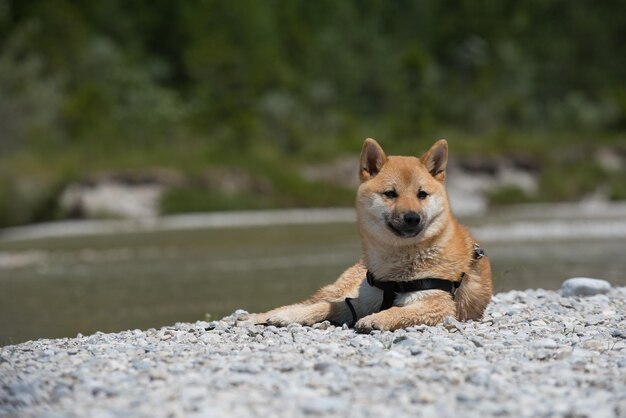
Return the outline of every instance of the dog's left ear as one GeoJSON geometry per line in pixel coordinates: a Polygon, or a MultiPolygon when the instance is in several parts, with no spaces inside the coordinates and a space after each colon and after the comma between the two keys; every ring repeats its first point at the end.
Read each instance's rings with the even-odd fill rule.
{"type": "Polygon", "coordinates": [[[426,167],[432,176],[437,180],[441,182],[445,181],[448,156],[448,142],[444,139],[440,139],[422,156],[420,160],[426,167]]]}

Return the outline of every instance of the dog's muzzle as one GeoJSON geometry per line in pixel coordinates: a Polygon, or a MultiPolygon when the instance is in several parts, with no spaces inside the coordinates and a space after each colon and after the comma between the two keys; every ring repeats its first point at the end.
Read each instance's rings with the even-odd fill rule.
{"type": "Polygon", "coordinates": [[[422,217],[416,212],[412,211],[403,213],[399,216],[393,218],[387,222],[388,226],[395,235],[406,238],[414,237],[420,233],[423,227],[422,217]]]}

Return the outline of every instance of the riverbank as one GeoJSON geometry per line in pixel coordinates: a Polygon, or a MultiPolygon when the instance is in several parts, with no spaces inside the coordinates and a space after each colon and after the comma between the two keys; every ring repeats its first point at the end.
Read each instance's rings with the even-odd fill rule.
{"type": "Polygon", "coordinates": [[[417,326],[406,330],[360,335],[349,329],[320,324],[312,328],[293,325],[286,328],[255,326],[237,321],[238,313],[214,322],[179,323],[169,327],[51,340],[43,339],[0,348],[0,416],[41,417],[128,417],[261,416],[288,417],[313,415],[378,417],[405,416],[443,417],[452,416],[509,416],[513,417],[566,416],[618,417],[626,415],[626,288],[614,288],[604,295],[565,298],[556,292],[540,290],[514,291],[495,295],[482,321],[463,323],[451,321],[436,327],[417,326]]]}

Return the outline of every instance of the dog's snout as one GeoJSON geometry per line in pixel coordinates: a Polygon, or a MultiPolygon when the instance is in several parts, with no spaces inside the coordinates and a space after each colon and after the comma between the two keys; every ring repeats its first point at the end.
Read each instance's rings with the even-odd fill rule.
{"type": "Polygon", "coordinates": [[[388,226],[392,231],[396,235],[407,238],[414,237],[423,229],[423,224],[421,216],[416,211],[408,211],[404,212],[396,213],[395,216],[389,218],[387,221],[388,226]]]}
{"type": "Polygon", "coordinates": [[[415,212],[408,212],[403,215],[403,219],[406,224],[410,226],[417,226],[420,222],[421,219],[419,214],[415,212]]]}

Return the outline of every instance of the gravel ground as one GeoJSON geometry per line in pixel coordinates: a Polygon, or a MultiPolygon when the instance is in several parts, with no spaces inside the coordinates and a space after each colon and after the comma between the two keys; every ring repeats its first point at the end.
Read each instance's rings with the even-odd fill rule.
{"type": "Polygon", "coordinates": [[[482,321],[463,323],[448,318],[443,325],[361,335],[352,330],[323,323],[312,328],[292,325],[286,328],[255,326],[236,321],[239,311],[223,320],[211,322],[179,323],[170,327],[51,340],[45,339],[0,348],[0,417],[189,417],[252,416],[267,417],[328,416],[389,417],[507,416],[516,417],[626,417],[626,288],[614,288],[604,295],[562,298],[559,293],[541,290],[515,291],[496,295],[482,321]]]}

